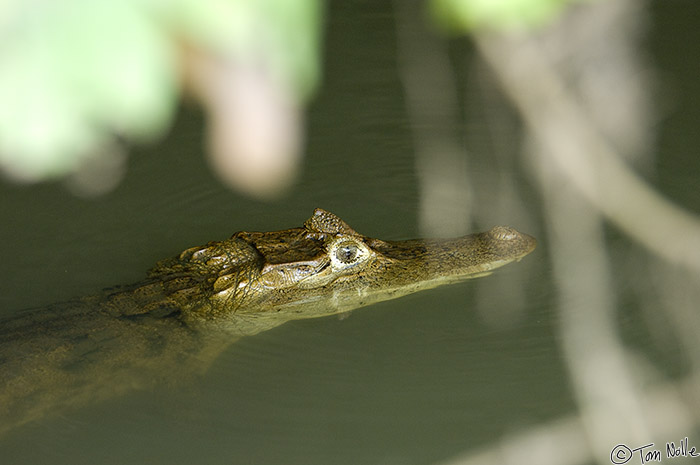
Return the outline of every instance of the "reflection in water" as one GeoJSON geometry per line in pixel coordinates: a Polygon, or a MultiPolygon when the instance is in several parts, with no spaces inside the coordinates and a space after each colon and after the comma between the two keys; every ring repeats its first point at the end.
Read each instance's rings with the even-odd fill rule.
{"type": "MultiPolygon", "coordinates": [[[[30,213],[10,215],[25,241],[5,235],[4,287],[15,289],[10,311],[32,298],[52,300],[40,287],[75,294],[82,276],[93,289],[118,281],[96,263],[109,261],[109,268],[133,273],[174,248],[226,234],[231,224],[251,224],[264,231],[289,220],[319,200],[396,238],[413,237],[413,201],[447,228],[487,229],[501,220],[544,239],[534,256],[512,269],[477,282],[382,305],[339,322],[335,318],[300,322],[244,340],[221,357],[201,385],[206,394],[194,403],[189,387],[177,386],[182,398],[163,414],[148,397],[134,408],[121,403],[48,423],[2,443],[3,460],[12,448],[18,457],[59,457],[74,465],[76,450],[89,457],[112,456],[112,463],[139,462],[154,456],[162,463],[272,463],[434,463],[438,458],[450,463],[610,463],[610,449],[623,440],[632,447],[693,434],[700,353],[697,347],[699,287],[691,269],[697,268],[694,226],[677,226],[655,190],[636,180],[630,191],[631,172],[619,160],[647,169],[659,163],[650,159],[653,134],[647,79],[639,62],[640,2],[611,1],[578,5],[556,31],[538,33],[537,38],[513,33],[510,43],[479,35],[478,47],[492,69],[470,58],[469,43],[437,43],[425,28],[404,27],[424,20],[423,14],[395,1],[401,25],[397,36],[405,98],[401,101],[394,68],[393,18],[381,2],[329,2],[328,54],[323,93],[311,111],[308,159],[298,189],[277,204],[259,205],[223,192],[195,161],[200,142],[190,143],[180,127],[160,152],[132,158],[124,190],[109,203],[77,204],[70,213],[50,190],[20,206],[30,213]],[[494,80],[494,70],[530,128],[525,145],[519,121],[494,80]],[[415,175],[405,125],[410,127],[420,154],[415,175]],[[133,174],[148,163],[161,164],[134,182],[133,174]],[[110,231],[91,243],[96,222],[110,231]],[[422,199],[415,199],[414,176],[420,178],[422,199]],[[553,270],[538,261],[550,253],[553,270]],[[64,239],[51,243],[43,229],[64,239]],[[550,305],[551,287],[557,290],[556,305],[550,305]],[[167,420],[186,416],[175,426],[167,420]],[[522,146],[532,149],[521,158],[522,146]]],[[[681,56],[665,42],[661,54],[676,64],[681,56]]],[[[672,36],[663,20],[653,19],[663,34],[672,36]]],[[[681,151],[668,154],[671,160],[683,159],[681,151]]],[[[669,171],[675,183],[684,173],[669,171]]]]}
{"type": "MultiPolygon", "coordinates": [[[[696,293],[700,259],[700,221],[690,213],[666,200],[625,166],[622,159],[648,158],[650,118],[646,75],[639,70],[644,66],[635,51],[639,38],[636,32],[645,15],[639,6],[628,2],[592,4],[574,11],[559,24],[538,35],[521,32],[497,37],[486,34],[476,36],[477,47],[527,124],[528,159],[543,197],[550,250],[559,305],[559,333],[579,413],[502,439],[499,445],[466,454],[444,464],[521,463],[524,456],[536,463],[577,464],[590,462],[609,463],[611,448],[617,443],[640,445],[688,434],[700,419],[697,407],[697,370],[687,368],[677,382],[663,376],[664,369],[631,349],[621,338],[623,330],[617,323],[621,296],[614,283],[628,281],[625,275],[617,276],[612,269],[621,267],[630,277],[640,272],[608,255],[604,219],[610,222],[663,260],[686,271],[657,281],[659,295],[672,297],[661,307],[672,324],[663,327],[677,332],[685,356],[695,361],[700,348],[691,328],[698,328],[697,299],[677,297],[696,293]]],[[[515,194],[515,190],[499,192],[496,197],[515,194]]],[[[642,295],[647,292],[639,287],[635,292],[642,295]]]]}
{"type": "Polygon", "coordinates": [[[419,177],[420,191],[419,221],[424,234],[431,237],[448,237],[466,234],[470,229],[474,209],[467,155],[461,139],[462,130],[459,125],[459,103],[454,73],[451,68],[445,44],[432,34],[428,34],[424,19],[414,3],[397,1],[393,3],[396,8],[400,71],[407,102],[407,109],[411,122],[416,162],[416,171],[419,177]]]}

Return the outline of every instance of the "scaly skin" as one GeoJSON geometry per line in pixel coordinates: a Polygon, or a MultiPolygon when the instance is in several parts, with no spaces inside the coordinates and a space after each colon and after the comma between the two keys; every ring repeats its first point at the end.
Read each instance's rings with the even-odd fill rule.
{"type": "Polygon", "coordinates": [[[496,268],[520,259],[535,249],[535,240],[508,227],[497,227],[487,232],[448,240],[383,241],[360,235],[334,214],[317,209],[303,227],[273,232],[238,232],[229,239],[186,250],[177,257],[159,262],[144,282],[40,310],[30,311],[0,322],[0,434],[16,426],[39,418],[48,413],[107,398],[134,389],[152,387],[176,374],[184,377],[204,371],[222,350],[241,336],[255,334],[291,320],[331,315],[430,288],[487,274],[496,268]]]}

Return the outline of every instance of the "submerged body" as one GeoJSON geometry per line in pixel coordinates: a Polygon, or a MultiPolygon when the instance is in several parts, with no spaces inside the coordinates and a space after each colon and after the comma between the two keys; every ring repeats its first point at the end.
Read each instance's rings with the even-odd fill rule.
{"type": "Polygon", "coordinates": [[[302,227],[272,232],[238,232],[229,239],[186,250],[178,256],[158,263],[144,282],[41,310],[23,313],[0,323],[0,432],[43,416],[46,412],[105,398],[133,389],[153,386],[176,372],[181,375],[205,370],[219,353],[239,337],[255,334],[294,319],[317,317],[346,312],[355,308],[445,284],[488,274],[491,270],[522,258],[535,248],[535,239],[507,227],[497,227],[487,232],[449,240],[384,241],[362,236],[333,214],[318,208],[302,227]]]}

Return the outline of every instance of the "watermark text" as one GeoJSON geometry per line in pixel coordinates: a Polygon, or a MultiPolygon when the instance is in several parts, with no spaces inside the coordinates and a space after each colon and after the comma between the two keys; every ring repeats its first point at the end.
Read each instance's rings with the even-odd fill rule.
{"type": "Polygon", "coordinates": [[[700,451],[696,447],[689,443],[688,437],[684,437],[680,442],[667,442],[664,450],[654,448],[654,443],[632,448],[625,444],[618,444],[611,450],[610,461],[615,465],[621,465],[629,463],[638,463],[642,465],[655,462],[661,462],[665,459],[672,459],[680,457],[689,458],[700,458],[700,451]]]}

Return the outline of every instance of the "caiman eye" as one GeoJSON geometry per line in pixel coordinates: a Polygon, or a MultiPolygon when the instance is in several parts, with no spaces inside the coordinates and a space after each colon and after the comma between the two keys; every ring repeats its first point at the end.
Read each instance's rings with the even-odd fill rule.
{"type": "Polygon", "coordinates": [[[353,244],[345,244],[340,246],[336,249],[335,254],[336,258],[343,263],[348,264],[352,263],[358,259],[359,248],[353,244]]]}
{"type": "Polygon", "coordinates": [[[332,268],[337,271],[352,267],[366,259],[370,256],[370,251],[367,246],[360,242],[347,239],[341,239],[331,245],[329,249],[329,257],[331,261],[332,268]]]}

